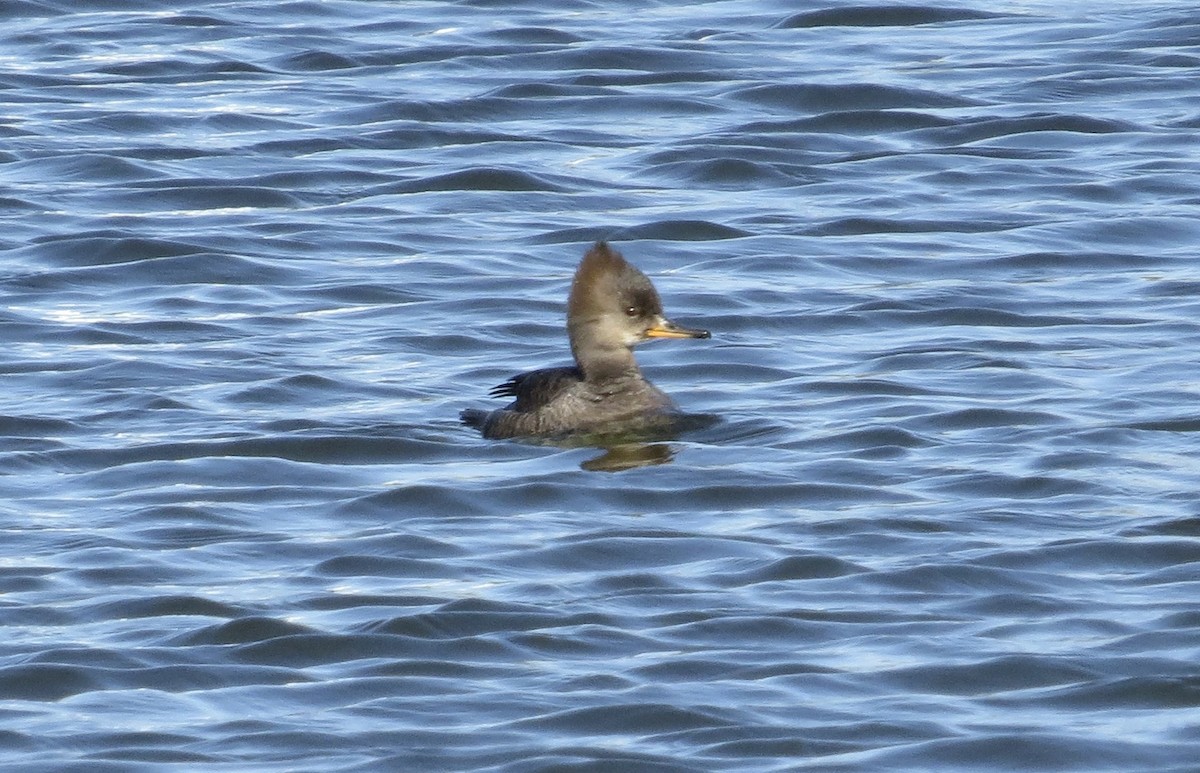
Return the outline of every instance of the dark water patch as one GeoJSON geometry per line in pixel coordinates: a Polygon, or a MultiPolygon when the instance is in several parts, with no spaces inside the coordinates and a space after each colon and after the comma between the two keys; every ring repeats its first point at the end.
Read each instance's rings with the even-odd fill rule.
{"type": "Polygon", "coordinates": [[[1045,594],[1052,591],[1054,577],[1037,578],[1027,572],[1018,575],[1012,571],[974,566],[946,564],[926,564],[885,572],[876,572],[868,576],[873,584],[905,591],[933,594],[956,594],[969,595],[976,592],[1026,594],[1045,594]]]}
{"type": "Polygon", "coordinates": [[[609,748],[580,746],[551,754],[539,754],[523,761],[506,763],[495,769],[504,773],[602,773],[606,771],[637,771],[647,773],[695,773],[695,767],[670,757],[609,748]]]}
{"type": "Polygon", "coordinates": [[[767,185],[788,186],[797,184],[801,178],[775,166],[736,159],[724,159],[720,160],[683,162],[671,164],[659,164],[649,171],[650,177],[662,177],[684,182],[689,181],[719,188],[735,188],[746,185],[767,185]]]}
{"type": "MultiPolygon", "coordinates": [[[[195,343],[217,341],[230,338],[232,332],[231,328],[218,324],[165,320],[158,320],[150,322],[128,323],[117,324],[111,323],[94,328],[96,335],[107,335],[114,339],[122,338],[129,343],[171,342],[176,343],[195,343]]],[[[189,409],[187,404],[165,398],[133,395],[129,396],[135,402],[136,407],[152,410],[173,409],[189,409]]],[[[82,335],[92,327],[71,331],[75,335],[82,335]]]]}
{"type": "MultiPolygon", "coordinates": [[[[1116,217],[1101,221],[1081,224],[1079,232],[1085,232],[1092,243],[1107,243],[1121,247],[1136,245],[1143,249],[1158,247],[1175,248],[1182,243],[1200,237],[1200,227],[1189,218],[1148,216],[1144,217],[1116,217]]],[[[1076,233],[1069,236],[1076,237],[1076,233]]]]}
{"type": "MultiPolygon", "coordinates": [[[[220,758],[216,756],[194,752],[189,752],[172,747],[152,748],[124,748],[119,741],[105,735],[91,740],[112,743],[112,747],[101,751],[92,752],[84,756],[94,764],[98,761],[114,761],[122,763],[171,764],[181,763],[210,764],[219,762],[220,758]]],[[[176,739],[168,738],[169,742],[174,743],[176,739]]]]}
{"type": "MultiPolygon", "coordinates": [[[[791,737],[756,739],[752,738],[714,743],[703,748],[706,756],[742,761],[761,757],[766,765],[774,760],[784,758],[798,758],[809,759],[856,752],[870,746],[864,742],[830,740],[819,738],[798,738],[794,733],[791,737]]],[[[869,727],[864,727],[862,738],[874,738],[876,743],[885,743],[884,739],[869,727]]]]}
{"type": "Polygon", "coordinates": [[[980,102],[947,94],[921,90],[901,88],[868,83],[847,83],[843,84],[802,84],[760,85],[741,88],[731,92],[731,96],[766,108],[794,110],[813,113],[841,112],[855,110],[954,108],[978,106],[980,102]]]}
{"type": "Polygon", "coordinates": [[[804,439],[798,446],[813,450],[838,450],[868,454],[875,458],[883,458],[902,455],[914,449],[924,448],[936,445],[934,440],[896,426],[881,426],[804,439]]]}
{"type": "Polygon", "coordinates": [[[677,732],[707,728],[731,726],[732,720],[722,716],[729,711],[713,707],[711,711],[679,708],[668,704],[650,703],[617,704],[581,709],[574,709],[549,713],[539,717],[522,720],[514,724],[520,727],[534,727],[544,731],[564,732],[568,731],[601,735],[645,735],[654,733],[677,732]]]}
{"type": "Polygon", "coordinates": [[[855,378],[848,380],[833,381],[821,380],[805,380],[804,385],[806,391],[819,394],[840,395],[860,395],[900,397],[926,397],[936,395],[938,391],[925,387],[888,380],[872,378],[855,378]]]}
{"type": "Polygon", "coordinates": [[[521,55],[531,53],[529,45],[501,44],[473,45],[468,47],[458,43],[450,44],[421,45],[401,47],[387,47],[367,52],[359,59],[366,65],[379,67],[384,66],[393,67],[407,65],[451,62],[465,57],[484,62],[489,60],[512,63],[521,55]]]}
{"type": "MultiPolygon", "coordinates": [[[[106,152],[127,159],[135,159],[152,162],[192,161],[198,159],[208,159],[225,155],[226,152],[199,148],[189,144],[163,144],[130,142],[121,134],[121,141],[105,147],[106,152]]],[[[188,126],[192,125],[189,121],[188,126]]]]}
{"type": "MultiPolygon", "coordinates": [[[[651,371],[656,381],[661,380],[666,384],[668,378],[673,382],[683,385],[702,383],[706,380],[736,382],[756,384],[768,384],[787,387],[797,385],[797,377],[793,371],[766,365],[754,365],[741,362],[724,363],[713,365],[709,359],[701,363],[676,367],[656,367],[651,371]]],[[[702,322],[707,325],[711,325],[715,318],[706,316],[702,322]]],[[[716,318],[717,323],[723,320],[716,318]]]]}
{"type": "Polygon", "coordinates": [[[1117,740],[1098,740],[1093,734],[1079,735],[1022,729],[1020,733],[998,732],[979,737],[936,740],[871,755],[871,764],[882,769],[910,769],[914,766],[979,771],[1009,771],[1014,768],[1067,771],[1121,771],[1125,773],[1136,771],[1186,771],[1171,762],[1178,759],[1178,752],[1157,745],[1130,743],[1117,740]]]}
{"type": "Polygon", "coordinates": [[[182,186],[155,186],[153,190],[125,190],[111,197],[121,204],[149,211],[158,211],[174,209],[199,210],[213,209],[268,208],[294,208],[300,206],[301,198],[277,189],[257,186],[222,185],[211,182],[206,185],[182,186]]]}
{"type": "Polygon", "coordinates": [[[320,285],[306,288],[302,291],[310,297],[339,304],[356,305],[389,305],[413,303],[424,298],[411,290],[401,286],[370,282],[360,282],[348,284],[320,285]]]}
{"type": "MultiPolygon", "coordinates": [[[[149,61],[106,65],[95,68],[92,72],[123,77],[142,83],[158,83],[178,85],[193,83],[203,79],[240,79],[247,75],[265,75],[269,71],[265,68],[245,61],[229,60],[206,62],[177,58],[163,58],[149,61]]],[[[126,131],[131,127],[123,126],[126,131]]]]}
{"type": "Polygon", "coordinates": [[[517,170],[489,167],[475,168],[421,179],[388,184],[374,189],[374,194],[389,193],[407,193],[453,191],[484,191],[563,192],[570,188],[550,182],[544,177],[517,170]]]}
{"type": "Polygon", "coordinates": [[[1002,360],[953,347],[945,348],[933,347],[888,353],[870,358],[866,364],[866,371],[871,372],[894,373],[899,370],[912,369],[916,370],[927,369],[936,373],[941,372],[996,368],[1005,370],[1012,369],[1021,370],[1020,362],[1002,360]]]}
{"type": "Polygon", "coordinates": [[[244,644],[269,640],[281,637],[295,636],[312,633],[307,627],[267,617],[252,616],[238,618],[191,632],[175,638],[171,643],[176,646],[186,647],[208,645],[244,644]]]}
{"type": "Polygon", "coordinates": [[[499,87],[487,95],[513,99],[542,99],[575,96],[600,96],[609,95],[616,92],[600,87],[551,83],[523,83],[499,87]]]}
{"type": "Polygon", "coordinates": [[[989,408],[968,408],[934,415],[918,420],[919,425],[931,430],[970,430],[977,429],[1051,425],[1065,423],[1064,417],[1036,411],[989,408]]]}
{"type": "Polygon", "coordinates": [[[138,530],[135,534],[140,545],[149,550],[186,549],[228,543],[271,542],[279,537],[269,533],[254,534],[215,525],[200,525],[221,520],[212,507],[196,507],[168,506],[145,508],[141,512],[148,517],[177,518],[196,522],[173,526],[152,527],[138,530]]]}
{"type": "Polygon", "coordinates": [[[654,646],[651,638],[642,634],[632,634],[618,627],[588,625],[565,631],[551,630],[537,630],[513,635],[510,639],[512,644],[518,647],[530,658],[560,658],[583,659],[603,657],[619,654],[633,656],[654,646]]]}
{"type": "Polygon", "coordinates": [[[289,55],[274,60],[273,65],[280,70],[292,72],[324,72],[351,69],[363,65],[360,61],[335,52],[316,50],[310,50],[289,55]]]}
{"type": "Polygon", "coordinates": [[[1095,672],[1058,657],[1023,655],[1013,655],[966,664],[928,665],[879,673],[876,677],[917,692],[956,695],[973,695],[990,696],[1011,692],[1079,683],[1095,678],[1095,672]]]}
{"type": "MultiPolygon", "coordinates": [[[[178,580],[178,568],[161,562],[140,561],[125,553],[123,549],[110,548],[105,550],[96,549],[92,553],[102,553],[110,557],[108,565],[93,567],[86,566],[64,573],[71,581],[100,588],[131,586],[135,587],[168,583],[178,580]]],[[[96,560],[94,556],[88,556],[86,561],[96,560]]],[[[82,556],[77,556],[78,561],[84,560],[82,556]]]]}
{"type": "Polygon", "coordinates": [[[315,574],[328,577],[376,577],[441,578],[461,576],[462,571],[447,565],[441,561],[419,558],[354,555],[345,555],[323,561],[312,569],[315,574]]]}
{"type": "Polygon", "coordinates": [[[367,626],[365,630],[370,633],[385,633],[419,638],[446,639],[494,635],[507,636],[520,632],[578,628],[582,626],[597,626],[616,627],[617,621],[610,617],[590,613],[567,615],[556,612],[548,612],[544,608],[527,604],[484,602],[476,600],[464,600],[444,605],[430,612],[395,618],[367,626]]]}
{"type": "Polygon", "coordinates": [[[252,404],[261,403],[294,403],[311,402],[322,394],[339,392],[345,387],[342,383],[334,379],[316,374],[299,374],[284,377],[265,384],[260,384],[231,393],[226,399],[234,403],[252,404]]]}
{"type": "Polygon", "coordinates": [[[234,22],[217,16],[196,12],[181,11],[174,15],[162,17],[158,22],[165,25],[187,27],[204,28],[227,27],[235,26],[234,22]]]}
{"type": "Polygon", "coordinates": [[[656,572],[631,570],[626,572],[610,572],[598,575],[592,580],[591,585],[599,591],[606,593],[630,593],[681,590],[681,585],[672,581],[667,577],[656,572]]]}
{"type": "Polygon", "coordinates": [[[856,574],[868,570],[864,567],[826,554],[814,554],[810,555],[795,555],[782,558],[748,572],[718,577],[719,582],[722,586],[731,587],[768,582],[784,582],[801,580],[824,579],[856,574]]]}
{"type": "MultiPolygon", "coordinates": [[[[540,7],[532,0],[460,0],[454,4],[459,7],[483,9],[493,11],[498,8],[512,10],[530,10],[540,7]]],[[[582,13],[590,10],[594,10],[595,6],[593,0],[565,0],[561,7],[562,10],[574,13],[582,13]]]]}
{"type": "Polygon", "coordinates": [[[1134,317],[1115,317],[1086,315],[1070,316],[1058,316],[1027,313],[1017,313],[1001,309],[981,307],[948,307],[925,311],[915,311],[905,316],[928,324],[954,326],[1017,328],[1030,327],[1052,327],[1082,325],[1091,326],[1119,326],[1144,324],[1145,320],[1134,317]]]}
{"type": "Polygon", "coordinates": [[[707,221],[670,219],[614,230],[611,237],[616,240],[629,241],[642,239],[670,241],[705,241],[743,238],[751,235],[750,232],[724,225],[707,221]]]}
{"type": "Polygon", "coordinates": [[[192,595],[173,594],[103,602],[92,606],[86,612],[86,616],[93,619],[176,617],[206,617],[229,618],[243,617],[248,613],[245,608],[224,603],[210,599],[192,595]]]}
{"type": "Polygon", "coordinates": [[[69,155],[18,162],[6,165],[6,175],[11,174],[14,179],[23,179],[39,183],[54,180],[130,182],[165,178],[167,173],[147,165],[114,155],[99,153],[77,153],[69,155]]]}
{"type": "MultiPolygon", "coordinates": [[[[34,753],[42,747],[43,740],[22,732],[0,729],[0,747],[6,750],[9,754],[24,753],[34,753]]],[[[0,771],[10,771],[17,773],[18,768],[0,761],[0,771]]],[[[3,18],[2,12],[0,18],[3,18]]]]}
{"type": "Polygon", "coordinates": [[[1131,528],[1123,533],[1129,536],[1134,536],[1195,537],[1200,538],[1200,516],[1188,516],[1180,518],[1174,518],[1151,524],[1143,524],[1131,528]]]}
{"type": "Polygon", "coordinates": [[[40,204],[29,198],[16,198],[0,196],[0,209],[11,211],[43,211],[46,209],[45,205],[40,204]]]}
{"type": "MultiPolygon", "coordinates": [[[[391,128],[361,131],[351,140],[326,140],[323,146],[314,148],[298,147],[293,144],[285,146],[261,145],[260,149],[264,151],[277,151],[296,150],[314,152],[340,149],[348,146],[387,149],[443,148],[459,145],[471,146],[492,143],[535,143],[545,141],[540,138],[472,126],[453,127],[431,125],[426,122],[414,121],[404,126],[391,128]]],[[[382,115],[377,120],[390,120],[390,116],[382,115]]]]}
{"type": "MultiPolygon", "coordinates": [[[[658,638],[666,643],[683,648],[719,649],[744,647],[768,652],[767,658],[779,658],[779,649],[787,653],[784,657],[791,657],[790,647],[801,641],[803,647],[816,647],[847,634],[848,630],[863,631],[864,622],[842,623],[810,618],[803,613],[772,613],[765,615],[733,611],[715,615],[699,613],[684,621],[674,621],[662,628],[658,638]]],[[[754,670],[757,676],[768,671],[773,678],[801,682],[810,682],[806,677],[827,672],[809,664],[780,666],[754,670]]],[[[877,635],[890,626],[889,622],[876,618],[871,620],[877,635]]],[[[913,623],[907,621],[899,623],[898,627],[908,629],[913,623]]]]}
{"type": "Polygon", "coordinates": [[[307,668],[319,665],[380,659],[404,660],[438,658],[451,662],[455,660],[469,662],[479,660],[501,662],[509,662],[521,655],[509,645],[488,637],[475,637],[463,640],[421,639],[396,635],[359,633],[352,635],[314,633],[280,637],[238,646],[235,657],[249,663],[286,668],[307,668]]]}
{"type": "Polygon", "coordinates": [[[777,24],[775,28],[854,27],[907,26],[1001,19],[1009,15],[975,10],[968,8],[952,8],[918,5],[905,6],[863,5],[824,9],[799,13],[790,16],[777,24]]]}
{"type": "Polygon", "coordinates": [[[37,438],[72,434],[80,428],[74,422],[48,417],[0,415],[0,436],[7,438],[37,438]]]}
{"type": "Polygon", "coordinates": [[[928,113],[891,109],[860,109],[827,112],[820,115],[796,119],[752,122],[739,127],[739,132],[768,135],[772,133],[811,133],[816,134],[833,133],[880,134],[956,126],[960,122],[928,113]]]}
{"type": "Polygon", "coordinates": [[[1096,496],[1103,493],[1103,488],[1093,483],[1060,476],[1040,475],[1015,475],[992,472],[969,472],[956,479],[946,479],[935,486],[936,490],[964,494],[970,493],[974,496],[1019,499],[1041,499],[1073,495],[1096,496]]]}
{"type": "MultiPolygon", "coordinates": [[[[1145,254],[1131,253],[1081,251],[1075,252],[1044,252],[1024,253],[987,259],[985,265],[999,269],[1028,270],[1035,270],[1047,273],[1068,270],[1141,270],[1164,265],[1165,261],[1160,257],[1145,254]]],[[[1146,291],[1162,286],[1157,283],[1146,291]]]]}
{"type": "MultiPolygon", "coordinates": [[[[403,661],[366,661],[346,664],[344,673],[355,678],[388,678],[400,677],[409,680],[420,678],[428,679],[432,683],[438,679],[448,679],[453,680],[502,678],[506,673],[505,665],[483,662],[449,662],[440,658],[433,657],[425,659],[417,658],[407,659],[403,661]]],[[[440,689],[450,689],[453,685],[443,684],[440,689]]]]}
{"type": "Polygon", "coordinates": [[[327,573],[333,576],[352,576],[357,572],[364,575],[373,573],[378,569],[388,570],[392,559],[427,559],[446,562],[453,558],[468,555],[469,551],[449,541],[413,534],[385,535],[374,537],[365,537],[355,540],[354,547],[363,552],[352,555],[340,555],[322,562],[313,570],[319,573],[327,573]],[[380,563],[371,563],[376,559],[381,559],[380,563]]]}
{"type": "Polygon", "coordinates": [[[789,425],[781,421],[764,418],[758,411],[750,415],[741,417],[722,414],[720,423],[707,430],[688,434],[684,439],[697,442],[734,445],[745,444],[754,445],[782,441],[790,434],[789,425]]]}
{"type": "Polygon", "coordinates": [[[850,217],[828,222],[805,230],[803,234],[814,236],[854,236],[897,233],[942,233],[946,232],[967,233],[983,233],[1003,231],[1027,225],[1028,221],[1024,218],[1012,220],[989,220],[973,219],[969,221],[935,220],[900,220],[880,218],[850,217]]]}
{"type": "Polygon", "coordinates": [[[78,694],[98,689],[102,686],[102,680],[98,677],[97,670],[92,668],[38,663],[0,667],[0,694],[8,700],[43,701],[57,701],[78,694]]]}
{"type": "Polygon", "coordinates": [[[1015,593],[998,593],[967,600],[951,606],[951,610],[962,613],[1006,619],[1022,617],[1037,619],[1048,619],[1056,616],[1064,617],[1069,613],[1078,611],[1078,604],[1050,595],[1023,594],[1015,593]]]}
{"type": "Polygon", "coordinates": [[[712,55],[702,47],[687,47],[669,48],[651,45],[636,46],[624,45],[590,45],[569,48],[555,55],[554,60],[557,66],[574,71],[605,70],[625,71],[638,70],[655,72],[672,71],[709,71],[716,62],[712,55]]]}
{"type": "MultiPolygon", "coordinates": [[[[467,99],[440,101],[405,101],[342,112],[339,118],[347,124],[368,124],[373,122],[402,120],[430,124],[467,125],[483,125],[501,123],[522,117],[528,108],[529,99],[487,96],[467,99]]],[[[595,114],[597,118],[604,116],[618,117],[625,116],[647,105],[647,98],[634,95],[612,95],[599,97],[585,94],[578,96],[561,96],[551,99],[536,100],[548,116],[577,113],[583,111],[595,114]]],[[[719,112],[720,108],[707,100],[664,97],[652,101],[657,109],[682,116],[704,116],[719,112]]]]}
{"type": "MultiPolygon", "coordinates": [[[[139,662],[121,662],[110,665],[105,664],[105,653],[99,651],[93,662],[87,662],[86,658],[68,657],[65,664],[51,662],[35,666],[53,673],[64,673],[75,666],[72,660],[81,660],[79,667],[87,670],[94,684],[92,688],[82,689],[75,693],[135,690],[158,690],[169,692],[240,687],[248,684],[267,685],[286,685],[310,681],[308,677],[292,670],[223,663],[198,665],[193,663],[165,665],[145,665],[139,662]]],[[[56,653],[46,653],[42,659],[52,661],[56,653]]],[[[86,654],[80,650],[75,656],[86,654]]]]}
{"type": "Polygon", "coordinates": [[[34,2],[27,0],[12,0],[0,6],[0,18],[7,19],[16,19],[48,17],[67,12],[44,3],[34,2]]]}
{"type": "Polygon", "coordinates": [[[449,518],[485,515],[492,511],[491,502],[483,500],[477,492],[430,483],[403,485],[392,491],[374,493],[356,497],[338,506],[337,514],[343,517],[395,518],[418,513],[433,514],[449,518]]]}
{"type": "Polygon", "coordinates": [[[1200,678],[1192,675],[1167,676],[1163,675],[1094,680],[1084,684],[1056,690],[1048,695],[1037,696],[1034,702],[1064,710],[1112,711],[1117,710],[1153,710],[1157,709],[1178,710],[1195,709],[1200,707],[1200,678]]]}
{"type": "Polygon", "coordinates": [[[977,142],[981,140],[1044,132],[1063,132],[1075,134],[1106,134],[1144,131],[1145,129],[1127,121],[1097,118],[1091,116],[1054,113],[1034,113],[1018,117],[981,117],[915,132],[911,136],[919,136],[932,144],[948,146],[977,142]]]}
{"type": "Polygon", "coordinates": [[[180,117],[152,116],[144,113],[118,111],[97,113],[90,111],[62,111],[48,116],[56,121],[69,124],[76,132],[94,133],[101,135],[118,134],[124,137],[159,136],[165,132],[180,132],[186,129],[190,123],[187,119],[180,117]]]}
{"type": "Polygon", "coordinates": [[[1132,88],[1140,88],[1144,94],[1159,94],[1165,96],[1177,92],[1180,85],[1175,73],[1168,69],[1148,70],[1119,73],[1112,68],[1111,57],[1116,56],[1111,48],[1084,49],[1084,53],[1076,58],[1079,62],[1095,65],[1107,65],[1105,77],[1082,78],[1054,74],[1025,82],[1011,94],[998,95],[1006,100],[1010,99],[1025,102],[1036,101],[1059,103],[1067,101],[1096,102],[1114,98],[1132,88]]]}
{"type": "Polygon", "coordinates": [[[1016,622],[1000,625],[980,632],[980,636],[993,641],[1015,641],[1030,635],[1036,636],[1050,628],[1054,628],[1054,635],[1064,637],[1076,636],[1083,640],[1105,640],[1127,642],[1136,647],[1132,642],[1140,637],[1135,634],[1130,635],[1131,627],[1086,617],[1088,610],[1074,610],[1051,623],[1042,621],[1016,622]]]}
{"type": "Polygon", "coordinates": [[[149,343],[149,339],[139,336],[135,336],[90,325],[69,328],[41,323],[33,325],[13,325],[5,331],[16,339],[22,341],[35,340],[53,330],[56,341],[64,345],[136,345],[149,343]]]}
{"type": "MultiPolygon", "coordinates": [[[[308,127],[304,124],[277,117],[226,112],[213,112],[196,121],[196,128],[216,133],[267,132],[302,131],[308,127]]],[[[177,178],[171,181],[183,185],[195,184],[192,180],[177,178]]],[[[202,179],[198,184],[211,186],[215,181],[211,179],[202,179]]],[[[237,179],[226,179],[222,183],[235,183],[237,179]]]]}
{"type": "Polygon", "coordinates": [[[1189,69],[1200,67],[1200,57],[1183,54],[1166,54],[1164,55],[1150,56],[1144,59],[1143,63],[1146,67],[1189,69]]]}
{"type": "Polygon", "coordinates": [[[697,681],[707,681],[729,677],[729,664],[718,659],[690,657],[681,657],[676,659],[645,665],[632,669],[631,674],[643,682],[664,683],[685,683],[697,681]]]}
{"type": "Polygon", "coordinates": [[[481,36],[486,39],[494,39],[505,43],[555,45],[566,45],[585,42],[586,38],[562,29],[546,26],[515,26],[498,29],[484,31],[481,36]]]}
{"type": "Polygon", "coordinates": [[[27,253],[30,257],[59,266],[100,266],[161,258],[205,254],[205,248],[197,244],[181,241],[142,237],[126,231],[104,230],[73,234],[66,236],[57,235],[33,239],[27,253]]]}
{"type": "Polygon", "coordinates": [[[822,162],[827,160],[829,153],[849,154],[866,148],[861,141],[847,138],[813,140],[814,135],[784,133],[772,134],[768,132],[757,137],[740,134],[723,134],[655,151],[644,156],[641,165],[652,170],[665,166],[700,162],[743,161],[788,171],[800,178],[815,180],[826,179],[822,172],[805,162],[822,162]]]}
{"type": "MultiPolygon", "coordinates": [[[[128,761],[115,762],[98,759],[89,759],[82,761],[79,754],[73,753],[62,759],[53,759],[53,770],[57,773],[153,773],[162,766],[153,763],[140,764],[128,761]]],[[[0,771],[7,773],[23,773],[31,768],[6,766],[0,763],[0,771]]],[[[52,761],[44,756],[39,761],[45,760],[48,764],[52,761]]]]}
{"type": "Polygon", "coordinates": [[[722,73],[702,69],[700,70],[654,70],[646,72],[637,72],[613,70],[602,73],[592,73],[570,76],[567,82],[577,85],[606,87],[611,86],[643,86],[663,84],[708,83],[721,83],[727,79],[722,73]]]}
{"type": "Polygon", "coordinates": [[[26,565],[21,567],[0,567],[0,591],[13,594],[33,592],[48,589],[50,585],[52,576],[59,570],[55,567],[47,566],[26,565]]]}
{"type": "Polygon", "coordinates": [[[1157,432],[1180,433],[1188,433],[1200,431],[1200,416],[1188,416],[1184,417],[1139,422],[1117,425],[1121,428],[1157,432]]]}
{"type": "Polygon", "coordinates": [[[275,139],[252,143],[246,147],[246,151],[267,155],[281,155],[302,156],[341,151],[370,144],[364,138],[367,133],[363,132],[352,139],[339,135],[331,136],[320,136],[306,135],[292,139],[275,139]]]}
{"type": "MultiPolygon", "coordinates": [[[[58,610],[30,604],[26,604],[5,610],[5,618],[8,624],[16,626],[47,627],[64,627],[78,624],[78,617],[73,614],[58,610]]],[[[17,592],[36,591],[44,589],[54,589],[54,583],[47,583],[42,587],[36,587],[34,583],[17,583],[17,592]]]]}
{"type": "Polygon", "coordinates": [[[1076,540],[1059,544],[1046,545],[1035,551],[1010,551],[988,557],[986,563],[991,566],[1026,570],[1049,571],[1077,566],[1104,566],[1109,571],[1144,572],[1177,566],[1200,565],[1200,543],[1184,538],[1145,538],[1140,539],[1106,540],[1095,539],[1083,541],[1076,540]]]}

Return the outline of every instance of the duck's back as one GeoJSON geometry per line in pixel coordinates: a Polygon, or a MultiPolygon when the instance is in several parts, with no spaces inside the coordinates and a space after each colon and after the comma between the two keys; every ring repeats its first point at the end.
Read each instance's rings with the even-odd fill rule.
{"type": "Polygon", "coordinates": [[[513,397],[514,401],[505,409],[525,413],[534,412],[546,406],[584,381],[584,376],[578,367],[568,366],[540,369],[516,375],[490,390],[489,395],[493,397],[513,397]]]}
{"type": "Polygon", "coordinates": [[[468,410],[461,413],[464,422],[479,429],[485,437],[496,439],[519,437],[546,437],[617,428],[621,425],[657,418],[674,409],[674,404],[666,395],[638,375],[599,383],[588,382],[578,367],[560,367],[536,370],[518,375],[490,390],[493,397],[513,396],[514,401],[504,408],[493,411],[468,410]]]}

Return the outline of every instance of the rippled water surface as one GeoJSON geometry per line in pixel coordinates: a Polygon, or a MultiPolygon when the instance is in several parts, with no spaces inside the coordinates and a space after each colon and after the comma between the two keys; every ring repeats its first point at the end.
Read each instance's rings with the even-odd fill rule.
{"type": "Polygon", "coordinates": [[[0,531],[0,766],[2,770],[504,771],[1074,770],[1195,771],[1200,763],[1200,353],[1200,16],[1193,3],[974,2],[930,5],[817,2],[180,2],[16,0],[0,5],[0,531]],[[671,442],[603,450],[486,441],[456,421],[460,408],[497,406],[486,391],[514,373],[567,360],[562,307],[578,256],[606,237],[655,280],[671,317],[713,331],[713,340],[661,342],[640,352],[645,371],[689,413],[722,417],[671,442]]]}

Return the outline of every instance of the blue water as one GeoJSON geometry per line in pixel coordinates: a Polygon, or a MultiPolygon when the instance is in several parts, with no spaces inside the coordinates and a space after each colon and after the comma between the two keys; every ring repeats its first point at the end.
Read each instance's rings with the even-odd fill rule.
{"type": "Polygon", "coordinates": [[[0,753],[2,771],[930,771],[1200,771],[1200,173],[1200,14],[1191,2],[789,3],[767,0],[716,2],[189,2],[15,0],[0,5],[0,753]],[[515,373],[567,360],[562,308],[575,262],[596,238],[606,238],[653,278],[673,319],[713,331],[713,340],[660,342],[639,353],[647,374],[688,412],[722,417],[672,442],[607,450],[485,441],[456,421],[462,407],[497,407],[486,391],[515,373]]]}

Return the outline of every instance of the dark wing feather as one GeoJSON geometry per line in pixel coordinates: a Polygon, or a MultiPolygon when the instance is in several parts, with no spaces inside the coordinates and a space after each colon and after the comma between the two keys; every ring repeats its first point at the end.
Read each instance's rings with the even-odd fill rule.
{"type": "Polygon", "coordinates": [[[558,392],[572,384],[583,380],[583,375],[577,367],[558,367],[541,369],[520,374],[493,388],[489,393],[493,397],[515,397],[515,403],[512,408],[518,411],[529,411],[550,401],[558,392]]]}

